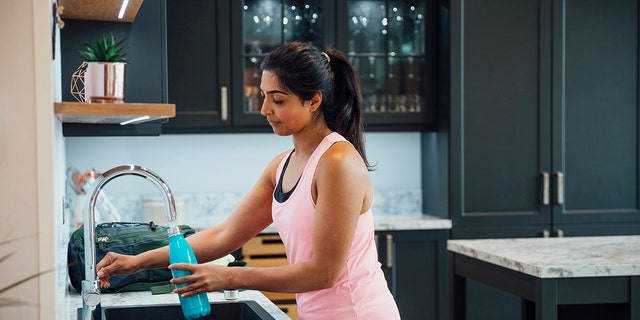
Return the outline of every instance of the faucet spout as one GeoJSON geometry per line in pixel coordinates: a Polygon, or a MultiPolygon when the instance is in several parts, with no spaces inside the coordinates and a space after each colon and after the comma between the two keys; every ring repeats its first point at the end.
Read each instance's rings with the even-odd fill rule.
{"type": "Polygon", "coordinates": [[[153,172],[145,168],[135,165],[122,165],[111,169],[105,172],[101,176],[92,187],[92,191],[89,200],[89,208],[84,213],[84,233],[85,279],[82,284],[83,320],[90,320],[91,316],[90,307],[97,306],[100,302],[100,285],[96,273],[95,267],[96,263],[95,250],[96,237],[95,232],[95,207],[100,192],[105,185],[110,181],[120,176],[127,175],[136,175],[150,180],[164,195],[164,203],[167,220],[171,222],[175,221],[177,216],[174,196],[167,184],[162,178],[153,172]]]}

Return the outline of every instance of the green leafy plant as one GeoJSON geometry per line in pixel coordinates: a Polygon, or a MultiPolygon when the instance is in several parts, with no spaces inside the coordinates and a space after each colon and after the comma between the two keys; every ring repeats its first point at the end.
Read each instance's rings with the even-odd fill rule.
{"type": "Polygon", "coordinates": [[[130,63],[126,58],[127,50],[124,45],[126,38],[116,39],[113,34],[109,36],[104,35],[96,40],[95,43],[92,43],[84,41],[83,44],[85,48],[79,52],[80,56],[84,58],[86,62],[119,62],[130,63]]]}

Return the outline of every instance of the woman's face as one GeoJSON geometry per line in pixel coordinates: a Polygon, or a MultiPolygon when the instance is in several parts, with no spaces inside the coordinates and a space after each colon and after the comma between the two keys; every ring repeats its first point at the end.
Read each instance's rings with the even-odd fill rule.
{"type": "Polygon", "coordinates": [[[261,114],[266,117],[269,124],[275,133],[282,136],[291,135],[302,131],[305,127],[310,125],[313,117],[313,112],[317,109],[312,102],[314,100],[303,101],[297,96],[281,85],[275,75],[269,71],[263,71],[261,80],[260,91],[264,99],[261,110],[261,114]]]}

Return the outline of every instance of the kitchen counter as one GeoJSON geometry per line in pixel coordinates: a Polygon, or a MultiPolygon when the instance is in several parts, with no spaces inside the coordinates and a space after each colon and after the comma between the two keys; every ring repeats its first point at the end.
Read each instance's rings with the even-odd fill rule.
{"type": "Polygon", "coordinates": [[[516,295],[522,298],[522,315],[524,319],[546,319],[555,320],[558,316],[558,306],[563,305],[598,304],[615,304],[621,306],[624,319],[640,319],[640,236],[612,236],[590,237],[497,239],[461,240],[448,240],[447,247],[451,254],[451,268],[453,275],[452,291],[454,319],[466,319],[466,279],[471,279],[516,295]]]}
{"type": "MultiPolygon", "coordinates": [[[[418,213],[411,214],[374,215],[375,227],[376,231],[392,230],[447,230],[451,228],[451,220],[429,215],[418,213]]],[[[134,293],[104,294],[101,296],[104,305],[132,305],[172,303],[180,303],[176,294],[152,295],[148,292],[136,292],[134,293]]],[[[258,291],[247,290],[240,292],[240,299],[255,300],[258,302],[277,319],[290,319],[282,311],[258,291]]],[[[60,298],[67,302],[65,319],[70,320],[75,320],[77,315],[77,309],[82,307],[79,294],[75,293],[68,293],[66,297],[60,298]]],[[[59,286],[66,287],[67,278],[66,267],[66,241],[60,244],[61,249],[59,261],[59,286]]],[[[209,293],[209,297],[210,301],[223,301],[222,293],[209,293]]],[[[262,233],[277,233],[276,227],[272,225],[265,229],[262,233]]],[[[216,223],[216,218],[225,219],[223,215],[216,215],[207,222],[212,225],[216,223]]]]}
{"type": "Polygon", "coordinates": [[[452,225],[451,220],[426,214],[417,213],[419,214],[382,215],[374,215],[375,231],[406,230],[434,230],[451,229],[452,225]]]}
{"type": "MultiPolygon", "coordinates": [[[[144,292],[133,292],[110,294],[101,294],[102,305],[107,306],[117,305],[118,306],[138,306],[156,304],[163,304],[170,303],[179,304],[179,299],[177,295],[172,293],[153,295],[148,291],[144,292]]],[[[233,301],[248,301],[252,300],[257,302],[277,320],[291,319],[260,292],[251,290],[244,290],[239,292],[239,299],[233,301]]],[[[67,314],[65,319],[70,320],[77,320],[77,309],[82,307],[81,299],[80,295],[76,293],[71,295],[67,301],[67,314]]],[[[222,292],[208,293],[209,302],[224,302],[225,300],[222,292]]],[[[214,308],[211,312],[215,312],[214,308]]]]}
{"type": "MultiPolygon", "coordinates": [[[[375,231],[423,231],[436,230],[441,231],[451,229],[451,220],[420,212],[422,205],[422,195],[421,190],[406,190],[377,190],[374,208],[375,231]]],[[[216,225],[225,219],[244,195],[243,193],[198,193],[177,195],[178,222],[187,224],[198,231],[216,225]]],[[[117,208],[122,221],[165,221],[164,199],[154,196],[124,196],[110,195],[110,200],[117,208]]],[[[104,305],[117,304],[121,305],[134,304],[165,303],[166,299],[178,303],[177,295],[171,294],[153,296],[149,293],[137,293],[103,294],[104,305]],[[124,299],[125,303],[116,299],[124,299]]],[[[67,288],[66,257],[67,241],[68,237],[61,237],[65,240],[59,245],[60,249],[58,261],[59,266],[58,287],[67,288]]],[[[76,309],[82,306],[79,295],[67,293],[58,299],[66,302],[61,306],[68,314],[67,319],[76,319],[76,309]]],[[[244,291],[240,293],[241,299],[251,299],[262,301],[268,306],[278,308],[259,292],[244,291]]],[[[275,226],[271,225],[262,231],[263,234],[274,234],[278,232],[275,226]]],[[[70,206],[67,211],[68,221],[76,221],[73,210],[74,206],[70,206]]],[[[209,293],[210,299],[222,299],[222,295],[218,293],[209,293]]],[[[275,319],[288,319],[288,317],[278,309],[280,316],[275,319]]],[[[74,225],[67,224],[69,234],[73,231],[74,225]]],[[[78,198],[74,203],[83,203],[82,199],[78,198]]]]}
{"type": "Polygon", "coordinates": [[[541,238],[497,239],[467,240],[448,240],[447,250],[540,278],[596,277],[640,275],[640,236],[608,236],[606,237],[587,237],[541,238]]]}
{"type": "MultiPolygon", "coordinates": [[[[374,225],[376,231],[405,230],[434,230],[451,229],[452,224],[450,219],[441,218],[435,216],[418,213],[411,214],[385,215],[378,215],[374,214],[374,225]]],[[[277,228],[273,225],[271,225],[261,232],[263,233],[277,233],[277,228]]]]}
{"type": "MultiPolygon", "coordinates": [[[[432,212],[422,213],[422,189],[375,190],[375,199],[373,207],[375,231],[404,230],[435,230],[450,229],[452,224],[450,219],[441,218],[432,212]]],[[[183,194],[175,196],[179,224],[186,224],[197,230],[205,229],[222,222],[244,197],[244,193],[238,192],[227,192],[223,193],[203,193],[183,194]]],[[[156,196],[128,196],[110,195],[110,200],[117,208],[122,221],[161,221],[165,221],[164,199],[156,196]]],[[[277,233],[273,225],[266,228],[262,233],[277,233]]],[[[83,203],[79,199],[77,203],[83,203]]]]}

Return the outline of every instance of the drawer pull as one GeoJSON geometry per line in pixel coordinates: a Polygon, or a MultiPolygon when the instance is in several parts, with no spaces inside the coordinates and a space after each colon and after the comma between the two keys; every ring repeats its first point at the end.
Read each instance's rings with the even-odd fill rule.
{"type": "Polygon", "coordinates": [[[392,268],[393,266],[393,235],[391,234],[387,234],[386,237],[386,249],[387,253],[386,260],[386,267],[388,268],[392,268]]]}
{"type": "Polygon", "coordinates": [[[223,121],[227,121],[228,119],[228,89],[226,86],[222,86],[220,90],[221,94],[221,120],[223,121]]]}

